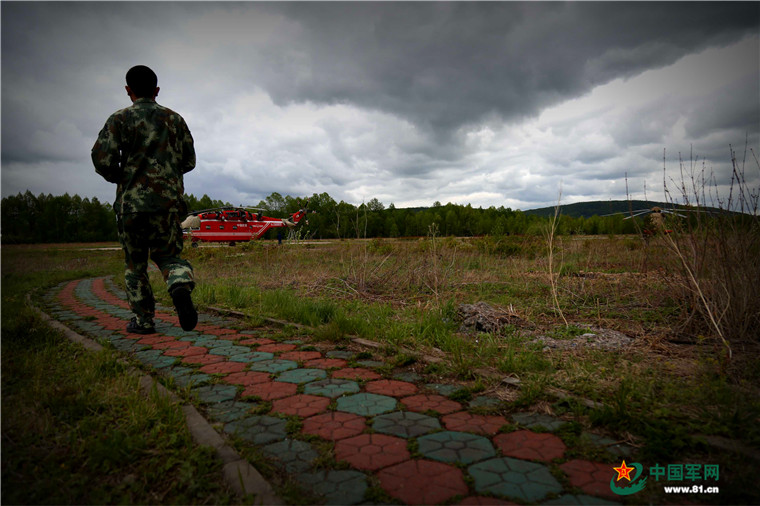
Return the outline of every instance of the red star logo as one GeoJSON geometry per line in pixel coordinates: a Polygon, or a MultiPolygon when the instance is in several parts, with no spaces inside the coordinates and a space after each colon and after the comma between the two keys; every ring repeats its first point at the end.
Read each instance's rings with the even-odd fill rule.
{"type": "Polygon", "coordinates": [[[613,468],[618,474],[616,482],[623,478],[625,478],[630,481],[631,479],[630,474],[635,468],[627,466],[624,460],[621,465],[622,466],[613,468]]]}

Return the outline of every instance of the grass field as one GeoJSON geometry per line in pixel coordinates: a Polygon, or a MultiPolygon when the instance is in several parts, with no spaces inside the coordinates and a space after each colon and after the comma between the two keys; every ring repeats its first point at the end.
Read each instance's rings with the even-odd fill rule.
{"type": "MultiPolygon", "coordinates": [[[[441,238],[432,233],[427,237],[405,240],[352,240],[282,244],[257,242],[231,247],[186,248],[186,256],[195,267],[197,284],[193,299],[202,308],[217,307],[241,312],[252,327],[269,317],[308,326],[315,338],[342,344],[355,336],[376,341],[392,363],[417,363],[449,382],[460,382],[464,392],[493,392],[514,407],[554,414],[573,421],[571,433],[591,428],[637,448],[639,461],[662,465],[689,462],[718,464],[729,490],[708,502],[741,503],[758,496],[746,457],[715,448],[716,437],[730,439],[757,456],[760,445],[760,371],[757,336],[732,337],[730,361],[724,345],[694,310],[676,260],[664,240],[644,241],[638,237],[556,237],[551,256],[544,237],[441,238]],[[466,305],[485,302],[477,316],[486,326],[466,326],[463,317],[466,305]],[[600,335],[619,345],[611,349],[597,346],[600,335]],[[439,358],[435,364],[424,362],[425,355],[439,358]]],[[[116,500],[123,502],[229,502],[229,496],[215,485],[213,459],[192,447],[174,408],[131,396],[132,385],[110,355],[88,359],[49,330],[25,308],[25,293],[71,279],[112,274],[123,285],[120,251],[102,245],[2,246],[3,494],[12,502],[58,502],[37,496],[23,501],[14,487],[33,487],[43,470],[75,489],[105,466],[125,466],[116,500]],[[138,491],[134,477],[166,472],[155,468],[150,455],[187,451],[177,458],[190,463],[138,491]],[[135,433],[148,434],[124,462],[101,462],[90,458],[100,440],[128,447],[135,433]],[[79,368],[92,368],[90,383],[105,385],[105,398],[75,393],[83,390],[79,368]],[[148,409],[153,431],[139,425],[116,429],[118,420],[148,409]],[[196,487],[189,497],[171,482],[190,479],[196,487]],[[60,388],[69,393],[58,402],[47,401],[60,388]],[[46,422],[29,426],[22,422],[32,416],[46,422]],[[52,366],[55,374],[41,373],[52,366]]],[[[151,275],[157,297],[170,306],[158,272],[151,275]]],[[[103,496],[81,496],[83,501],[110,502],[103,496]]]]}

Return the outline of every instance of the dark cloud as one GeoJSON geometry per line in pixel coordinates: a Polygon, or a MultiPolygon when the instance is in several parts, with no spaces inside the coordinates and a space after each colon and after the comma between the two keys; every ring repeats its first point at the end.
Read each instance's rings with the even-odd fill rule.
{"type": "Polygon", "coordinates": [[[237,203],[257,201],[274,191],[284,194],[330,193],[337,200],[357,202],[383,196],[383,200],[421,204],[450,200],[475,205],[505,202],[524,208],[552,203],[562,180],[569,196],[604,194],[619,198],[627,171],[634,186],[661,179],[663,147],[673,156],[695,144],[695,150],[724,175],[729,144],[758,143],[760,132],[760,60],[757,40],[760,23],[760,3],[713,2],[75,2],[3,2],[2,11],[2,137],[3,191],[56,187],[74,193],[81,189],[111,201],[114,188],[93,176],[88,149],[109,114],[129,104],[123,88],[124,71],[136,63],[151,65],[159,73],[160,102],[184,114],[196,139],[199,167],[186,178],[187,191],[237,203]],[[688,58],[716,48],[741,46],[726,63],[705,57],[702,73],[673,71],[688,58]]]}
{"type": "Polygon", "coordinates": [[[351,102],[364,107],[386,110],[411,119],[414,123],[448,131],[493,113],[507,120],[514,120],[618,77],[630,77],[647,69],[669,65],[685,54],[716,44],[728,44],[757,29],[760,6],[756,3],[585,3],[503,2],[425,3],[314,3],[280,4],[275,7],[300,25],[296,40],[288,42],[289,50],[303,57],[286,60],[276,46],[265,56],[269,69],[261,78],[276,101],[309,100],[320,102],[351,102]]]}

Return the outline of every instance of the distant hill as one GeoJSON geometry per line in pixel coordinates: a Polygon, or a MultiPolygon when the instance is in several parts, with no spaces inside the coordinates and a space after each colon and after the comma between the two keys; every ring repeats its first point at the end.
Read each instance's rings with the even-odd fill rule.
{"type": "MultiPolygon", "coordinates": [[[[671,204],[660,202],[637,200],[612,200],[610,201],[594,201],[569,204],[560,206],[560,214],[572,217],[581,217],[588,218],[595,215],[600,216],[616,213],[628,213],[631,209],[632,211],[647,209],[657,206],[667,209],[673,207],[671,204]]],[[[541,216],[553,216],[555,212],[555,206],[528,210],[523,211],[525,214],[541,216]]]]}

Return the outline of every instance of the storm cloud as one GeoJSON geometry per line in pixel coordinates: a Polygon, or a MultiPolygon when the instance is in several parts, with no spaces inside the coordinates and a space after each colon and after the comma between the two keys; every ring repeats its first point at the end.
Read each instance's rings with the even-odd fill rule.
{"type": "Polygon", "coordinates": [[[625,177],[635,198],[662,184],[663,149],[676,167],[678,152],[694,153],[716,172],[730,172],[729,145],[757,147],[760,135],[760,4],[753,2],[611,2],[414,2],[132,3],[6,2],[2,4],[2,195],[23,191],[78,194],[112,201],[114,188],[94,175],[88,153],[107,116],[130,103],[123,88],[125,71],[134,64],[149,64],[159,75],[159,102],[183,114],[196,140],[198,168],[186,176],[186,191],[236,203],[256,203],[272,192],[295,195],[328,192],[333,198],[357,204],[375,198],[398,207],[443,202],[528,209],[555,203],[561,185],[564,202],[625,198],[625,177]]]}

